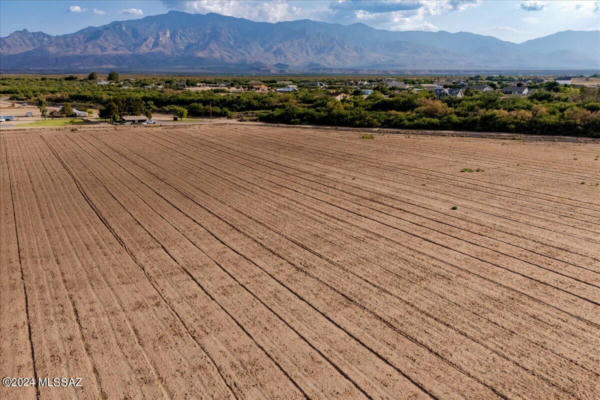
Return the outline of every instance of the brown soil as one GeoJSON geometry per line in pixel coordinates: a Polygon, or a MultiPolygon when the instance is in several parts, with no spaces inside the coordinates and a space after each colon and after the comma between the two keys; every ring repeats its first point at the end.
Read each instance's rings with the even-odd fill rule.
{"type": "Polygon", "coordinates": [[[0,399],[56,398],[107,399],[170,398],[179,399],[306,398],[339,399],[370,398],[417,399],[600,399],[600,144],[584,144],[376,134],[374,140],[362,139],[356,131],[316,130],[243,125],[208,125],[130,128],[126,127],[89,130],[4,131],[0,132],[0,377],[81,377],[83,388],[1,388],[0,399]]]}

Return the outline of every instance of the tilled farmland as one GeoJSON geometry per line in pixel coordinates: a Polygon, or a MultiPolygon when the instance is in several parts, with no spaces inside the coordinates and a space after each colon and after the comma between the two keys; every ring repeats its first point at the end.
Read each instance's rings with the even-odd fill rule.
{"type": "Polygon", "coordinates": [[[223,124],[170,127],[63,131],[0,132],[0,246],[0,376],[45,379],[81,377],[80,387],[53,387],[39,384],[0,388],[1,399],[140,399],[144,398],[213,399],[600,399],[600,144],[589,144],[376,134],[372,141],[356,132],[223,124]]]}

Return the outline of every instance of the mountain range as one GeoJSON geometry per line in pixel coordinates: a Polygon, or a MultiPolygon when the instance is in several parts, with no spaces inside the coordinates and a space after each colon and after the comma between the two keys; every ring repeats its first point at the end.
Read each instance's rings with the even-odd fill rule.
{"type": "Polygon", "coordinates": [[[0,72],[74,72],[112,70],[146,72],[247,73],[386,72],[402,71],[487,70],[600,70],[600,31],[565,31],[519,44],[500,40],[494,37],[462,32],[390,31],[375,29],[363,24],[344,25],[304,20],[274,23],[258,22],[215,14],[191,14],[175,11],[166,14],[151,16],[135,20],[117,21],[98,27],[89,27],[74,33],[54,36],[40,32],[18,31],[0,39],[0,72]]]}

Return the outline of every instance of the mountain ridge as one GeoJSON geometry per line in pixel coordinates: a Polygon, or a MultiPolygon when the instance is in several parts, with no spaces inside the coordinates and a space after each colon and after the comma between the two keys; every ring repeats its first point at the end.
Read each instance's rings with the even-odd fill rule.
{"type": "Polygon", "coordinates": [[[168,14],[155,15],[133,20],[115,21],[105,25],[85,28],[73,33],[54,36],[40,32],[16,31],[0,39],[0,71],[68,71],[75,72],[93,69],[102,70],[117,68],[124,70],[188,71],[217,72],[305,72],[329,70],[350,71],[358,69],[375,71],[401,69],[422,70],[497,69],[600,69],[600,31],[565,31],[517,44],[489,36],[465,32],[388,31],[369,27],[363,24],[343,25],[307,20],[288,21],[275,23],[259,22],[216,14],[192,14],[172,10],[168,14]]]}

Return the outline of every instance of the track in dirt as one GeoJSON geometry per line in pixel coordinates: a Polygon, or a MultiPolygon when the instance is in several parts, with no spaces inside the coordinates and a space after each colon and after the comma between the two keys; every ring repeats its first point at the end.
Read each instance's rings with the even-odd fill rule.
{"type": "Polygon", "coordinates": [[[481,139],[377,135],[375,140],[361,140],[356,132],[234,125],[108,129],[104,131],[1,132],[0,209],[1,376],[23,377],[82,377],[82,388],[0,388],[2,399],[51,398],[241,398],[540,399],[600,399],[600,180],[597,144],[535,143],[481,139]],[[484,169],[476,173],[460,173],[463,168],[484,169]]]}

